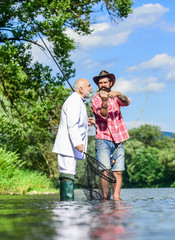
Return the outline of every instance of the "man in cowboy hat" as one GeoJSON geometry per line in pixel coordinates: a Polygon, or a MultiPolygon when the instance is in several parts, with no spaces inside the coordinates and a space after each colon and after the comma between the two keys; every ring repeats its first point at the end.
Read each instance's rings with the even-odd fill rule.
{"type": "MultiPolygon", "coordinates": [[[[116,183],[113,186],[113,200],[120,200],[120,192],[122,184],[122,173],[125,169],[125,158],[124,148],[122,142],[130,137],[129,135],[120,111],[120,106],[128,106],[130,103],[129,99],[121,93],[117,91],[110,91],[115,82],[115,75],[102,70],[99,75],[94,77],[93,80],[97,84],[99,89],[97,94],[93,98],[91,107],[96,119],[96,155],[96,159],[105,166],[106,169],[112,169],[114,175],[116,179],[116,183]]],[[[110,191],[109,187],[109,183],[103,178],[101,178],[101,187],[104,198],[109,198],[110,191]]],[[[107,176],[107,171],[99,167],[99,168],[103,173],[103,175],[107,176]]]]}

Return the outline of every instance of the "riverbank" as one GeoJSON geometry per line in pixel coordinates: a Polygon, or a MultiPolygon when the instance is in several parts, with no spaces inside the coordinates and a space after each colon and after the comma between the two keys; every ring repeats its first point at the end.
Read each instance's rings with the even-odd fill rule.
{"type": "Polygon", "coordinates": [[[59,188],[58,190],[48,191],[32,191],[24,193],[7,192],[1,193],[0,194],[1,195],[46,195],[55,194],[59,194],[60,193],[59,188]]]}

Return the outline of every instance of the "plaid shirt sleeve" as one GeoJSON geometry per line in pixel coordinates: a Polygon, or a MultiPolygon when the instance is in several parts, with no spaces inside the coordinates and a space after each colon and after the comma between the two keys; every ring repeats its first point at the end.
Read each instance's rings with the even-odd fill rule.
{"type": "Polygon", "coordinates": [[[107,117],[103,117],[100,113],[101,108],[102,104],[102,100],[98,94],[96,94],[92,100],[92,104],[91,107],[96,119],[96,139],[104,139],[116,142],[117,143],[121,142],[129,138],[128,132],[121,114],[120,107],[121,106],[127,106],[117,97],[113,99],[111,98],[108,99],[108,115],[107,117]]]}

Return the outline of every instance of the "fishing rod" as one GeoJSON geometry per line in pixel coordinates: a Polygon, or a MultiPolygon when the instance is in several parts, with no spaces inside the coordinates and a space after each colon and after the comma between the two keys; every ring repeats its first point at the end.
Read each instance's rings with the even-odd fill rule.
{"type": "MultiPolygon", "coordinates": [[[[43,39],[41,35],[32,22],[31,18],[28,16],[28,13],[27,15],[31,24],[32,25],[34,30],[37,34],[47,50],[54,61],[58,68],[62,74],[64,78],[67,82],[72,91],[74,92],[74,90],[72,86],[62,70],[60,66],[56,60],[54,56],[43,39]]],[[[22,8],[24,12],[25,14],[26,12],[24,8],[23,3],[21,3],[22,8]]],[[[20,0],[19,1],[20,3],[20,0]]]]}
{"type": "Polygon", "coordinates": [[[56,60],[54,56],[48,47],[43,39],[38,31],[34,28],[35,32],[37,33],[44,45],[51,56],[57,66],[62,74],[64,78],[67,82],[73,92],[74,92],[74,90],[68,79],[66,77],[60,66],[56,60]]]}

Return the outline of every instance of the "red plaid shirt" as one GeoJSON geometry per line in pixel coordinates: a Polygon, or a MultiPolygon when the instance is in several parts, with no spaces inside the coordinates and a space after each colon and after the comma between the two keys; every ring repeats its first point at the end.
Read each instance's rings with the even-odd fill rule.
{"type": "Polygon", "coordinates": [[[108,140],[113,141],[116,143],[120,143],[129,138],[129,135],[120,111],[120,106],[127,106],[117,97],[113,98],[115,99],[110,98],[109,97],[107,101],[108,109],[108,113],[107,117],[103,117],[100,113],[101,108],[102,104],[102,100],[100,96],[97,94],[93,97],[91,107],[96,119],[96,134],[95,138],[98,139],[104,139],[108,140]]]}

